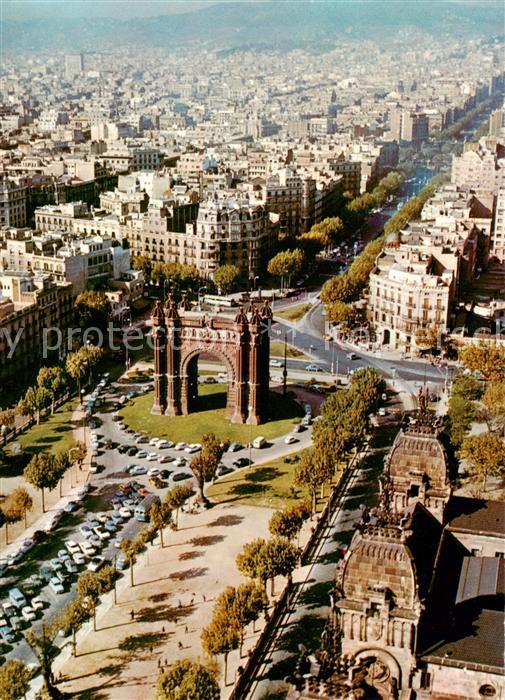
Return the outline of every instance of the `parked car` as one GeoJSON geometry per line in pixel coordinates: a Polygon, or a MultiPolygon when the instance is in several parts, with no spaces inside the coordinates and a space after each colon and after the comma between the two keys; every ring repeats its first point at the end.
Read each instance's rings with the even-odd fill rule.
{"type": "Polygon", "coordinates": [[[271,359],[269,363],[271,367],[272,366],[277,367],[281,367],[283,366],[283,362],[281,360],[275,359],[271,359]]]}
{"type": "Polygon", "coordinates": [[[90,526],[86,524],[83,524],[79,526],[79,531],[82,536],[86,538],[88,538],[92,536],[92,531],[90,526]]]}
{"type": "Polygon", "coordinates": [[[193,454],[201,450],[201,445],[197,443],[196,443],[188,445],[185,449],[185,452],[189,454],[193,454]]]}
{"type": "Polygon", "coordinates": [[[185,450],[185,449],[187,446],[188,445],[184,442],[180,442],[176,444],[174,449],[178,451],[180,451],[185,450]]]}
{"type": "Polygon", "coordinates": [[[190,474],[186,472],[180,472],[178,473],[173,475],[172,480],[172,481],[176,482],[181,481],[188,479],[192,477],[192,474],[190,474]]]}
{"type": "Polygon", "coordinates": [[[76,574],[78,571],[76,563],[71,559],[67,559],[64,563],[64,567],[67,573],[70,574],[76,574]]]}
{"type": "Polygon", "coordinates": [[[83,554],[87,556],[92,556],[95,554],[96,550],[94,546],[88,541],[87,541],[79,543],[80,547],[83,554]]]}
{"type": "Polygon", "coordinates": [[[92,572],[96,572],[100,570],[104,565],[106,560],[102,557],[93,557],[90,561],[87,566],[87,569],[92,572]]]}
{"type": "Polygon", "coordinates": [[[148,461],[154,461],[158,459],[158,457],[157,453],[153,452],[149,452],[151,453],[148,453],[147,458],[148,461]]]}
{"type": "Polygon", "coordinates": [[[172,448],[174,447],[174,443],[172,441],[168,440],[160,440],[158,443],[158,449],[167,449],[172,448]]]}
{"type": "Polygon", "coordinates": [[[36,618],[36,613],[34,609],[30,606],[24,606],[21,612],[23,618],[26,622],[30,622],[35,620],[36,618]]]}
{"type": "MultiPolygon", "coordinates": [[[[19,609],[27,605],[27,601],[25,596],[21,590],[17,587],[12,587],[9,592],[9,600],[12,605],[13,606],[19,609]]],[[[5,611],[5,605],[4,608],[5,611]]]]}
{"type": "Polygon", "coordinates": [[[115,561],[115,566],[117,570],[122,570],[126,568],[127,566],[127,561],[126,556],[122,553],[120,554],[119,554],[115,561]]]}
{"type": "Polygon", "coordinates": [[[137,458],[143,459],[148,457],[148,452],[144,450],[140,450],[137,454],[137,458]]]}
{"type": "Polygon", "coordinates": [[[139,450],[139,448],[135,446],[132,446],[128,448],[127,451],[128,456],[134,456],[138,454],[139,450]]]}
{"type": "Polygon", "coordinates": [[[111,520],[106,522],[103,526],[105,530],[111,534],[115,534],[117,528],[113,521],[111,520]]]}
{"type": "Polygon", "coordinates": [[[163,479],[168,479],[171,473],[172,473],[171,471],[166,469],[162,469],[161,471],[160,469],[160,477],[163,479]]]}
{"type": "Polygon", "coordinates": [[[151,477],[158,476],[160,472],[161,471],[157,468],[152,468],[148,470],[147,475],[151,477]]]}
{"type": "Polygon", "coordinates": [[[32,598],[31,603],[32,608],[36,611],[45,609],[44,608],[44,603],[42,599],[40,597],[36,596],[37,597],[32,598]]]}
{"type": "Polygon", "coordinates": [[[310,364],[305,367],[305,371],[314,372],[322,372],[323,370],[318,365],[314,364],[310,364]]]}
{"type": "Polygon", "coordinates": [[[147,467],[146,467],[142,465],[136,465],[130,472],[131,475],[135,476],[142,475],[147,473],[147,467]]]}
{"type": "Polygon", "coordinates": [[[147,443],[148,441],[148,437],[145,435],[140,435],[136,437],[135,442],[136,444],[140,444],[147,443]]]}
{"type": "Polygon", "coordinates": [[[240,450],[243,449],[243,445],[237,442],[232,442],[229,447],[229,451],[231,452],[235,452],[240,450]]]}
{"type": "Polygon", "coordinates": [[[129,519],[132,515],[132,511],[128,508],[123,506],[118,512],[122,519],[129,519]]]}
{"type": "Polygon", "coordinates": [[[117,449],[120,454],[125,454],[130,449],[128,445],[124,444],[120,444],[117,449]]]}
{"type": "Polygon", "coordinates": [[[298,442],[298,439],[293,435],[289,435],[285,437],[284,442],[284,443],[288,445],[298,442]]]}
{"type": "Polygon", "coordinates": [[[77,566],[80,566],[84,564],[86,560],[84,554],[81,552],[76,552],[72,554],[72,559],[77,566]]]}
{"type": "Polygon", "coordinates": [[[0,629],[0,637],[2,641],[7,643],[10,644],[15,643],[16,639],[14,632],[7,626],[1,626],[0,629]]]}
{"type": "Polygon", "coordinates": [[[53,577],[49,582],[49,586],[52,591],[57,594],[61,594],[64,593],[64,588],[61,582],[57,577],[53,577]]]}

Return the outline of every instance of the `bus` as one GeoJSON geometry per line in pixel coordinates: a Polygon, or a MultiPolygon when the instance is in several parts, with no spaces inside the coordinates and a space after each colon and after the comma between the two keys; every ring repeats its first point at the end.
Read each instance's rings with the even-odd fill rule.
{"type": "Polygon", "coordinates": [[[237,303],[235,299],[224,296],[214,295],[205,295],[203,298],[204,303],[211,305],[224,307],[231,308],[237,305],[237,303]]]}
{"type": "Polygon", "coordinates": [[[152,507],[155,503],[158,504],[161,502],[159,497],[154,494],[150,494],[143,499],[135,508],[134,515],[137,521],[145,522],[149,520],[149,514],[152,507]]]}

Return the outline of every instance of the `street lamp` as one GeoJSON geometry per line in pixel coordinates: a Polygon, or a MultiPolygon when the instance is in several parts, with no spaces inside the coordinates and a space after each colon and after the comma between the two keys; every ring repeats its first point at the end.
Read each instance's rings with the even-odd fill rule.
{"type": "MultiPolygon", "coordinates": [[[[249,466],[251,466],[252,462],[252,422],[250,425],[249,438],[250,436],[249,445],[249,466]]],[[[252,415],[253,408],[250,404],[248,407],[248,415],[252,415]]]]}
{"type": "Polygon", "coordinates": [[[283,396],[286,396],[287,388],[287,332],[285,332],[284,335],[284,355],[283,378],[283,396]]]}
{"type": "Polygon", "coordinates": [[[201,309],[201,292],[207,290],[207,286],[203,286],[198,289],[198,305],[200,311],[201,309]]]}

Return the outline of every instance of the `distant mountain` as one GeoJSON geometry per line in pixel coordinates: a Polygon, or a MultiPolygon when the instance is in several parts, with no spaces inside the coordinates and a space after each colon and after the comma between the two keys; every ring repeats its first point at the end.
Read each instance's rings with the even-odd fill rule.
{"type": "Polygon", "coordinates": [[[503,24],[504,15],[502,3],[489,0],[482,2],[453,2],[446,0],[431,2],[408,0],[402,3],[393,1],[363,2],[356,0],[341,2],[294,2],[287,0],[273,2],[221,3],[185,13],[125,20],[118,17],[93,17],[91,11],[88,19],[65,17],[20,21],[2,21],[3,51],[10,51],[87,51],[105,50],[127,45],[133,46],[172,47],[195,43],[206,48],[219,50],[245,46],[252,47],[288,49],[298,46],[317,47],[322,51],[342,37],[372,39],[386,39],[405,29],[414,29],[436,36],[451,35],[462,38],[494,36],[503,24]]]}

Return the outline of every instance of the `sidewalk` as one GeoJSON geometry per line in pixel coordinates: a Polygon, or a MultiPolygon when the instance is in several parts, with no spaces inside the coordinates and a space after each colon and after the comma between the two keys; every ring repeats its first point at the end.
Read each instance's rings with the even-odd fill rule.
{"type": "MultiPolygon", "coordinates": [[[[36,530],[44,530],[51,525],[55,512],[64,508],[70,501],[75,500],[78,491],[89,478],[90,449],[89,440],[89,431],[86,431],[86,442],[87,454],[82,466],[82,471],[75,467],[68,469],[64,476],[64,480],[70,480],[70,485],[64,483],[64,488],[67,492],[59,498],[48,507],[49,495],[59,491],[59,486],[47,493],[46,498],[46,512],[41,514],[38,518],[19,534],[7,545],[2,545],[2,558],[6,558],[10,554],[18,552],[24,540],[31,537],[36,530]]],[[[75,440],[83,441],[83,433],[81,425],[83,416],[82,408],[78,407],[72,414],[72,420],[78,427],[74,428],[73,435],[75,440]]],[[[34,503],[40,503],[40,492],[38,490],[33,496],[34,503]]],[[[13,488],[26,484],[21,476],[20,482],[13,488]]],[[[34,487],[29,487],[31,492],[34,487]]]]}

